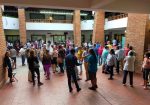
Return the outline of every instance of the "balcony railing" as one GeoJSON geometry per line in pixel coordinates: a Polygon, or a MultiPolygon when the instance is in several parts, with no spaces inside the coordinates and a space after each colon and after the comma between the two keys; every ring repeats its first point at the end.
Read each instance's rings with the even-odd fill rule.
{"type": "Polygon", "coordinates": [[[123,18],[128,17],[128,14],[121,14],[119,15],[108,17],[108,21],[119,19],[123,18]]]}
{"type": "Polygon", "coordinates": [[[29,19],[31,20],[27,20],[27,22],[40,23],[73,23],[73,21],[71,20],[57,20],[43,19],[29,19]]]}

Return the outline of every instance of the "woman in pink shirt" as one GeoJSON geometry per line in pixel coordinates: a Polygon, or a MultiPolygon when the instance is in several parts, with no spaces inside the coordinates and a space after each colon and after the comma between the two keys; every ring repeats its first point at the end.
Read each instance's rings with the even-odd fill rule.
{"type": "Polygon", "coordinates": [[[104,47],[102,46],[101,45],[98,49],[98,60],[100,66],[102,63],[102,54],[104,47]]]}

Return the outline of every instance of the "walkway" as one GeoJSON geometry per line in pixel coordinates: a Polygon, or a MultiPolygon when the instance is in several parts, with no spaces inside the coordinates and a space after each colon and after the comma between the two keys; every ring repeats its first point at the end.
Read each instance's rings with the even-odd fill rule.
{"type": "Polygon", "coordinates": [[[85,75],[83,75],[81,82],[80,80],[80,85],[82,89],[78,94],[74,88],[73,93],[69,93],[67,85],[67,80],[66,75],[64,76],[55,75],[51,75],[52,77],[50,81],[45,80],[44,75],[41,68],[41,79],[44,84],[43,86],[39,87],[37,86],[33,87],[32,84],[27,81],[28,71],[27,66],[21,68],[21,64],[18,64],[17,74],[16,76],[19,81],[14,83],[12,84],[14,85],[8,84],[7,84],[1,89],[0,90],[0,105],[149,105],[150,99],[150,90],[143,90],[142,86],[140,86],[140,85],[142,81],[141,77],[136,75],[134,81],[135,81],[134,86],[136,87],[132,88],[128,86],[122,86],[121,81],[123,76],[119,75],[115,75],[115,79],[112,81],[107,80],[108,76],[109,75],[102,74],[100,70],[99,71],[97,76],[98,78],[98,83],[99,89],[98,87],[97,91],[92,91],[87,88],[91,86],[90,82],[85,83],[85,75]]]}

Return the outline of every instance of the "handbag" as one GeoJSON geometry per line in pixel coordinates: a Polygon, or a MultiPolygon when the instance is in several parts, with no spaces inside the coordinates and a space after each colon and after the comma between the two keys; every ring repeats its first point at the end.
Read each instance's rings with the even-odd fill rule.
{"type": "Polygon", "coordinates": [[[34,61],[34,68],[39,68],[40,67],[39,63],[38,63],[34,61]]]}

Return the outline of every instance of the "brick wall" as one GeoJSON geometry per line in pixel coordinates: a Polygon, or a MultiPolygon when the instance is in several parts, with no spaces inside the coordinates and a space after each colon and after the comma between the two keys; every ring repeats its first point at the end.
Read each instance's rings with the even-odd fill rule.
{"type": "Polygon", "coordinates": [[[0,7],[0,88],[3,84],[3,82],[4,84],[7,79],[7,72],[3,70],[3,58],[6,51],[6,42],[3,28],[2,19],[2,11],[0,7]]]}
{"type": "Polygon", "coordinates": [[[73,22],[73,26],[74,30],[73,28],[74,38],[74,44],[78,46],[81,46],[81,25],[80,14],[80,10],[76,10],[74,11],[73,22]]]}
{"type": "Polygon", "coordinates": [[[23,9],[18,9],[19,25],[20,39],[20,41],[24,44],[25,44],[27,40],[27,37],[26,34],[27,36],[26,31],[26,23],[25,14],[25,10],[23,9]]]}
{"type": "Polygon", "coordinates": [[[145,33],[146,23],[148,15],[144,14],[140,14],[130,13],[129,12],[128,17],[127,31],[126,36],[126,44],[130,43],[128,44],[132,46],[133,46],[134,49],[136,53],[136,57],[135,68],[136,72],[140,72],[141,67],[143,59],[144,51],[145,37],[145,33]]]}
{"type": "Polygon", "coordinates": [[[99,42],[104,45],[104,24],[105,20],[104,22],[105,14],[105,12],[101,10],[97,11],[96,11],[95,15],[94,24],[93,34],[92,41],[93,43],[98,42],[99,42]]]}

